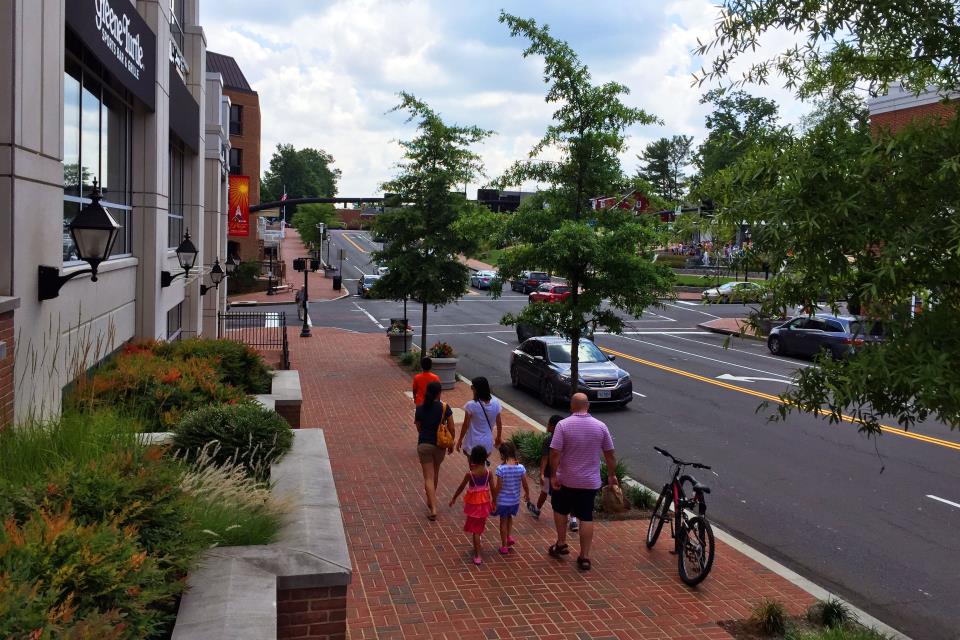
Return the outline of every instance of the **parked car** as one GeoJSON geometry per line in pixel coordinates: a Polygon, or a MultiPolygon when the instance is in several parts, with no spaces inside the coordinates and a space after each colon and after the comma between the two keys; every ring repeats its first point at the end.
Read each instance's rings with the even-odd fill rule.
{"type": "Polygon", "coordinates": [[[755,282],[746,281],[748,282],[728,282],[718,287],[705,290],[701,296],[703,301],[710,302],[720,302],[724,303],[735,302],[757,302],[768,294],[764,286],[755,282]]]}
{"type": "Polygon", "coordinates": [[[541,284],[550,282],[550,277],[546,272],[536,271],[525,271],[516,279],[510,281],[511,291],[519,291],[526,294],[536,290],[541,284]]]}
{"type": "Polygon", "coordinates": [[[485,270],[481,270],[471,275],[470,282],[470,286],[479,289],[490,289],[493,283],[498,279],[498,275],[495,271],[485,270]]]}
{"type": "Polygon", "coordinates": [[[367,274],[358,280],[357,291],[357,295],[363,298],[371,297],[372,293],[372,289],[381,276],[379,275],[367,274]]]}
{"type": "MultiPolygon", "coordinates": [[[[537,336],[548,335],[549,333],[547,329],[541,326],[537,326],[519,322],[516,325],[516,330],[518,342],[522,343],[530,338],[537,336]]],[[[581,330],[581,336],[586,339],[594,340],[594,329],[592,324],[586,323],[581,330]]]]}
{"type": "Polygon", "coordinates": [[[377,269],[377,273],[381,278],[389,273],[389,267],[385,266],[378,266],[377,269]]]}
{"type": "Polygon", "coordinates": [[[771,330],[767,343],[769,351],[774,355],[790,355],[813,357],[821,353],[827,353],[837,359],[847,357],[865,345],[883,340],[883,328],[880,322],[870,322],[854,316],[836,316],[824,314],[819,314],[812,316],[797,317],[771,330]]]}
{"type": "Polygon", "coordinates": [[[528,299],[530,303],[539,302],[560,302],[566,300],[571,294],[571,290],[569,286],[555,283],[546,283],[540,285],[536,290],[529,294],[528,299]]]}
{"type": "MultiPolygon", "coordinates": [[[[537,391],[542,401],[550,406],[570,400],[570,378],[571,340],[552,336],[539,336],[528,339],[512,353],[510,367],[511,381],[516,388],[527,387],[537,391]]],[[[613,363],[613,356],[606,356],[591,340],[581,339],[578,350],[579,358],[579,378],[578,391],[587,394],[592,405],[611,405],[626,406],[633,398],[632,381],[629,374],[613,363]]]]}

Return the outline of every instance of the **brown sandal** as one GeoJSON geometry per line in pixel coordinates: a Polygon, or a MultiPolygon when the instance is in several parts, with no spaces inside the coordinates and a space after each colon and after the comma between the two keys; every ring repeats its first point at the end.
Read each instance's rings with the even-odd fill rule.
{"type": "Polygon", "coordinates": [[[578,568],[582,571],[589,571],[592,567],[591,562],[588,558],[578,557],[576,561],[578,568]]]}
{"type": "Polygon", "coordinates": [[[555,543],[548,548],[548,553],[551,557],[559,559],[562,555],[567,555],[570,553],[569,548],[567,544],[563,544],[555,543]]]}

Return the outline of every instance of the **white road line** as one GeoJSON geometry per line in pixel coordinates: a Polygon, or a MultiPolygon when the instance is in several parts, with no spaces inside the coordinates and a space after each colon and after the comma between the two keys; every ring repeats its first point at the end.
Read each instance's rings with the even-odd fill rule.
{"type": "Polygon", "coordinates": [[[512,334],[516,332],[512,330],[503,330],[501,331],[468,331],[454,332],[450,331],[436,332],[429,331],[428,335],[436,336],[441,335],[481,335],[493,333],[500,334],[512,334]]]}
{"type": "MultiPolygon", "coordinates": [[[[677,320],[669,317],[665,316],[652,312],[644,312],[644,315],[648,315],[655,318],[659,318],[665,320],[663,321],[677,322],[677,320]]],[[[642,317],[635,320],[638,321],[643,321],[642,317]]]]}
{"type": "Polygon", "coordinates": [[[783,377],[783,375],[778,373],[766,371],[743,365],[729,362],[694,353],[684,351],[638,339],[627,336],[620,336],[621,338],[652,346],[657,348],[707,360],[733,367],[744,369],[758,373],[783,377]]]}
{"type": "MultiPolygon", "coordinates": [[[[427,327],[440,327],[453,328],[457,327],[480,326],[498,326],[496,327],[504,326],[499,323],[467,323],[463,324],[431,324],[427,327]]],[[[412,328],[416,329],[421,327],[421,325],[411,325],[411,329],[412,328]]]]}
{"type": "Polygon", "coordinates": [[[926,497],[946,504],[960,509],[960,504],[945,499],[940,497],[928,494],[926,497]]]}
{"type": "Polygon", "coordinates": [[[488,335],[487,337],[492,340],[501,344],[510,346],[508,344],[508,343],[488,335]]]}
{"type": "MultiPolygon", "coordinates": [[[[669,328],[663,329],[658,329],[655,328],[641,331],[626,331],[622,332],[622,335],[674,335],[678,334],[709,335],[709,333],[698,329],[673,329],[669,328]]],[[[598,335],[616,335],[604,332],[594,332],[598,335]]]]}
{"type": "Polygon", "coordinates": [[[666,306],[675,308],[690,312],[696,313],[710,317],[718,320],[721,317],[719,316],[695,309],[688,308],[665,302],[662,302],[663,306],[666,306]]]}
{"type": "Polygon", "coordinates": [[[370,314],[367,310],[360,306],[355,302],[352,303],[357,307],[357,309],[363,312],[377,327],[381,329],[386,329],[372,314],[370,314]]]}
{"type": "Polygon", "coordinates": [[[647,396],[641,393],[637,392],[634,391],[633,394],[642,398],[647,398],[647,396]]]}
{"type": "MultiPolygon", "coordinates": [[[[681,337],[675,334],[666,334],[677,339],[703,345],[709,346],[727,351],[741,353],[761,358],[772,360],[780,363],[793,365],[805,368],[813,365],[785,359],[781,357],[777,357],[760,353],[756,353],[731,347],[725,347],[721,344],[717,344],[681,337]]],[[[717,334],[708,334],[712,336],[717,334]]]]}
{"type": "Polygon", "coordinates": [[[680,304],[690,306],[700,306],[700,303],[682,300],[677,300],[678,304],[680,304]]]}

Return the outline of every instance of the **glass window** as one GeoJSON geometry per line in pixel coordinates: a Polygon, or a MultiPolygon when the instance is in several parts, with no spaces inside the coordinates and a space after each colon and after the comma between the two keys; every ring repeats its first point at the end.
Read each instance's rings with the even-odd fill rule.
{"type": "Polygon", "coordinates": [[[167,339],[170,341],[179,340],[182,333],[182,310],[183,304],[182,302],[168,310],[166,319],[167,329],[167,339]]]}
{"type": "Polygon", "coordinates": [[[231,148],[229,154],[229,172],[233,175],[242,175],[242,149],[231,148]]]}
{"type": "Polygon", "coordinates": [[[229,131],[230,135],[242,135],[243,131],[243,109],[242,105],[231,105],[230,112],[229,131]]]}
{"type": "MultiPolygon", "coordinates": [[[[78,259],[68,228],[69,223],[89,201],[88,197],[95,178],[100,185],[103,197],[102,204],[113,216],[121,228],[112,250],[112,256],[130,253],[131,182],[130,178],[131,156],[131,107],[122,92],[114,89],[109,78],[100,70],[81,60],[83,56],[68,52],[65,58],[64,89],[64,176],[63,261],[68,262],[78,259]]],[[[68,37],[68,47],[72,45],[68,37]]]]}
{"type": "Polygon", "coordinates": [[[185,4],[185,0],[170,0],[171,20],[170,18],[171,30],[171,35],[182,52],[184,48],[185,4]]]}
{"type": "Polygon", "coordinates": [[[837,322],[829,320],[825,322],[825,330],[829,332],[839,333],[843,333],[844,330],[841,324],[837,322]]]}
{"type": "Polygon", "coordinates": [[[176,248],[182,240],[184,228],[184,176],[185,154],[182,147],[171,140],[169,156],[169,184],[168,215],[168,248],[176,248]]]}

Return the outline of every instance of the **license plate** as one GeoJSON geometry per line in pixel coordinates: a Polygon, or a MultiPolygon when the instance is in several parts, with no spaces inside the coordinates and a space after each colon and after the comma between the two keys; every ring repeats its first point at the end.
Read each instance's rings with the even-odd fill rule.
{"type": "Polygon", "coordinates": [[[610,399],[611,397],[611,391],[609,390],[598,390],[597,395],[598,399],[610,399]]]}

